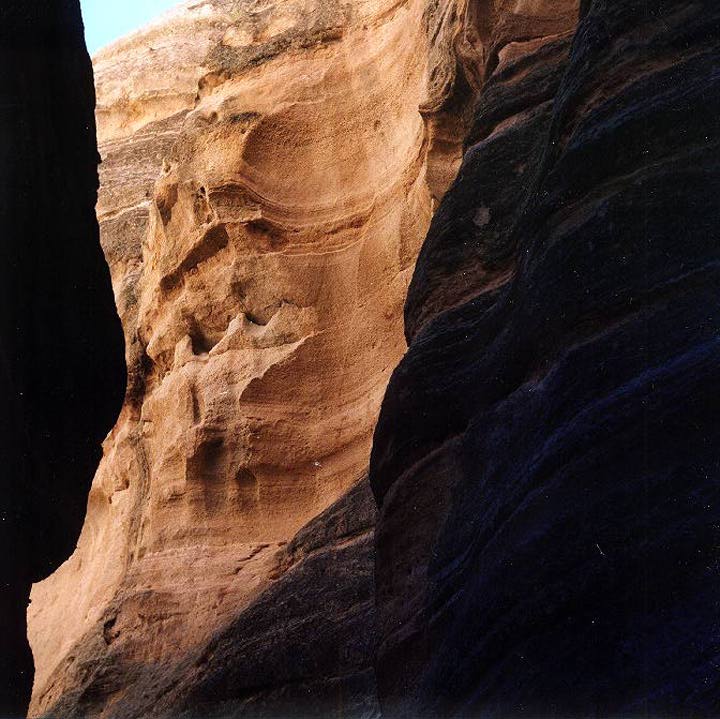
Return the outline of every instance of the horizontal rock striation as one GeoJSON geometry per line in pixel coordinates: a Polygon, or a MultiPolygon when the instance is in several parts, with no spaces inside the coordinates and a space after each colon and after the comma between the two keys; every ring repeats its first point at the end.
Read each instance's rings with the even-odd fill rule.
{"type": "Polygon", "coordinates": [[[278,556],[278,581],[259,597],[236,620],[219,634],[195,661],[196,670],[187,673],[181,684],[162,699],[159,714],[164,717],[260,717],[374,717],[379,717],[372,660],[374,641],[374,541],[375,503],[366,477],[333,505],[303,528],[278,556]]]}
{"type": "Polygon", "coordinates": [[[718,482],[718,266],[719,188],[717,43],[720,11],[710,2],[651,2],[587,1],[569,52],[566,33],[503,42],[480,99],[462,167],[435,216],[417,266],[405,312],[410,349],[391,380],[375,435],[370,479],[381,506],[377,528],[378,693],[385,717],[716,716],[720,699],[717,680],[718,482]]]}
{"type": "MultiPolygon", "coordinates": [[[[470,9],[456,1],[366,0],[342,4],[333,1],[203,0],[186,3],[147,28],[104,49],[95,57],[98,133],[102,161],[98,217],[126,339],[129,383],[122,415],[109,438],[90,493],[84,529],[75,554],[56,574],[34,588],[28,626],[37,669],[32,715],[101,716],[145,715],[174,694],[167,677],[185,687],[185,663],[224,634],[267,663],[269,686],[221,691],[231,701],[268,706],[310,685],[319,706],[345,711],[346,683],[360,714],[375,701],[367,680],[368,654],[365,640],[323,680],[320,668],[336,661],[330,648],[364,622],[370,583],[368,544],[334,550],[334,540],[300,571],[284,559],[290,540],[366,475],[372,431],[390,373],[403,354],[402,309],[412,269],[433,210],[457,168],[481,65],[471,51],[478,39],[462,29],[470,9]],[[328,622],[325,643],[305,643],[296,674],[283,675],[265,645],[285,657],[290,650],[269,624],[254,625],[273,597],[308,612],[307,629],[328,622]],[[336,599],[325,604],[317,563],[340,583],[327,591],[344,593],[358,614],[336,599]]],[[[253,654],[228,654],[230,684],[252,664],[253,654]]]]}
{"type": "MultiPolygon", "coordinates": [[[[370,717],[379,717],[371,659],[374,637],[373,536],[375,503],[366,478],[304,528],[273,557],[271,576],[275,581],[230,622],[220,625],[207,644],[188,653],[179,660],[159,662],[152,666],[137,662],[125,651],[102,651],[100,640],[90,664],[92,675],[83,685],[71,689],[53,706],[52,715],[73,719],[96,714],[103,700],[102,717],[121,719],[129,716],[205,718],[225,717],[370,717]],[[120,693],[120,701],[106,700],[120,693]]],[[[116,620],[104,626],[104,639],[112,644],[119,633],[116,620]]],[[[241,568],[244,558],[238,557],[235,565],[241,568]]]]}

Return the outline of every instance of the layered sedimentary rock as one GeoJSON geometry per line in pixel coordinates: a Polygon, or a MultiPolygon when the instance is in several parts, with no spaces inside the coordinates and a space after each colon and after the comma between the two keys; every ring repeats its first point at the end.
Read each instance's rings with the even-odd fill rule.
{"type": "MultiPolygon", "coordinates": [[[[463,31],[463,4],[381,0],[349,2],[204,0],[183,5],[153,25],[101,51],[95,59],[99,145],[103,159],[98,214],[128,348],[129,389],[121,417],[109,438],[89,498],[85,525],[75,554],[54,576],[34,588],[30,614],[30,636],[37,669],[32,713],[70,716],[147,716],[181,696],[187,671],[196,674],[195,658],[227,636],[240,643],[226,668],[233,684],[218,697],[237,702],[237,712],[255,713],[261,695],[281,699],[294,690],[314,709],[331,706],[342,715],[348,691],[361,715],[374,712],[368,639],[329,669],[348,634],[365,621],[372,586],[370,543],[333,546],[295,568],[305,540],[324,525],[320,517],[288,545],[296,533],[347,492],[365,474],[374,424],[388,378],[405,350],[401,314],[410,274],[433,209],[459,164],[467,108],[483,66],[471,51],[478,38],[463,31]],[[304,633],[297,671],[275,671],[291,649],[271,625],[251,619],[287,606],[312,629],[323,619],[333,630],[320,646],[304,633]],[[238,679],[255,662],[268,667],[267,688],[247,686],[238,679]],[[327,563],[327,593],[316,577],[315,563],[327,563]],[[343,590],[349,605],[330,597],[343,590]]],[[[201,696],[206,706],[215,689],[201,696]]],[[[268,713],[278,709],[268,697],[268,713]]]]}
{"type": "MultiPolygon", "coordinates": [[[[82,685],[72,687],[53,705],[52,716],[73,717],[87,716],[193,718],[246,717],[375,717],[379,716],[371,658],[374,640],[373,527],[376,507],[366,478],[302,530],[275,557],[268,588],[253,595],[248,604],[228,621],[220,622],[212,638],[204,643],[188,643],[181,661],[159,662],[152,666],[132,664],[121,652],[107,651],[99,640],[90,649],[92,677],[82,685]]],[[[111,642],[115,625],[107,625],[104,630],[111,642]]],[[[142,641],[142,628],[137,628],[137,643],[142,641]]]]}
{"type": "Polygon", "coordinates": [[[406,330],[412,345],[389,386],[374,440],[370,482],[381,505],[377,528],[378,692],[385,716],[716,716],[720,702],[716,664],[720,498],[718,494],[718,291],[719,167],[717,47],[720,10],[710,2],[596,0],[583,3],[581,22],[570,47],[565,36],[503,40],[480,101],[460,174],[436,213],[413,280],[406,309],[406,330]]]}
{"type": "Polygon", "coordinates": [[[284,717],[375,717],[379,716],[371,658],[374,642],[373,530],[376,506],[366,478],[301,531],[278,556],[277,582],[252,602],[251,606],[214,637],[213,641],[193,658],[185,672],[167,678],[167,691],[155,706],[147,702],[139,707],[143,714],[151,708],[160,716],[171,718],[246,716],[271,718],[284,717]]]}
{"type": "Polygon", "coordinates": [[[94,209],[97,186],[97,154],[93,118],[94,96],[90,60],[85,48],[78,1],[62,0],[51,3],[26,0],[5,2],[0,13],[0,61],[4,70],[0,95],[0,509],[0,716],[25,716],[32,683],[32,658],[27,641],[25,617],[31,583],[45,577],[72,553],[81,528],[88,489],[99,458],[101,442],[117,418],[125,387],[122,333],[113,298],[108,269],[102,255],[94,209]]]}

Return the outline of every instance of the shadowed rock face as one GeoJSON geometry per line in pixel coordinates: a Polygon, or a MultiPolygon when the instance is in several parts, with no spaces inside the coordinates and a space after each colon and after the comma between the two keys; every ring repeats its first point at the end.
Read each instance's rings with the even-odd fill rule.
{"type": "Polygon", "coordinates": [[[32,681],[32,659],[26,637],[25,616],[31,582],[44,578],[71,554],[81,528],[90,482],[100,457],[100,444],[118,414],[125,387],[122,334],[113,299],[108,270],[100,246],[94,208],[97,186],[97,154],[94,128],[92,70],[83,39],[79,3],[66,0],[49,3],[26,0],[3,3],[0,26],[0,61],[5,71],[0,89],[0,405],[0,459],[2,463],[0,501],[0,716],[25,715],[32,681]]]}
{"type": "Polygon", "coordinates": [[[366,478],[300,532],[278,557],[278,581],[254,601],[233,623],[223,629],[192,663],[192,669],[172,678],[168,691],[153,709],[161,717],[257,717],[267,719],[282,717],[365,717],[369,719],[379,716],[371,658],[374,642],[373,530],[376,506],[366,478]]]}
{"type": "Polygon", "coordinates": [[[436,214],[415,273],[405,313],[410,350],[391,380],[374,439],[370,481],[381,504],[377,532],[378,687],[385,716],[716,716],[720,707],[716,660],[720,642],[717,622],[720,473],[718,465],[718,232],[720,228],[717,59],[720,9],[710,2],[646,2],[597,0],[583,3],[583,17],[570,49],[561,37],[504,49],[483,93],[460,174],[436,214]]]}
{"type": "MultiPolygon", "coordinates": [[[[470,102],[482,68],[473,33],[464,33],[465,3],[414,0],[201,1],[185,3],[153,25],[110,46],[95,56],[99,147],[103,158],[98,215],[128,349],[129,389],[121,417],[111,435],[90,493],[86,520],[76,553],[58,572],[34,588],[28,626],[37,668],[32,713],[71,716],[146,716],[174,696],[172,682],[186,683],[191,661],[222,633],[244,642],[231,627],[246,627],[270,599],[313,609],[312,594],[332,631],[323,645],[304,641],[299,673],[283,677],[278,659],[268,665],[268,695],[282,699],[284,685],[314,686],[314,705],[344,711],[345,673],[370,672],[367,650],[331,669],[329,663],[357,622],[339,600],[325,603],[321,587],[309,572],[286,579],[288,542],[366,475],[372,433],[389,375],[405,350],[401,313],[414,262],[436,204],[459,164],[470,102]]],[[[324,551],[328,575],[347,578],[346,588],[331,586],[362,606],[371,592],[369,544],[360,551],[324,551]]],[[[232,655],[229,683],[258,661],[264,644],[288,653],[268,623],[243,654],[232,655]]],[[[372,691],[357,711],[374,706],[372,691]]],[[[247,686],[249,697],[263,691],[247,686]]]]}

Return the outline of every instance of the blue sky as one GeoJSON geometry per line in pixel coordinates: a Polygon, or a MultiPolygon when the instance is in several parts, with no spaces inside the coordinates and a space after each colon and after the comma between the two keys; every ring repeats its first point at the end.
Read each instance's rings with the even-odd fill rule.
{"type": "Polygon", "coordinates": [[[81,0],[82,13],[85,26],[86,43],[91,54],[102,47],[130,32],[141,27],[168,9],[179,4],[181,0],[81,0]]]}

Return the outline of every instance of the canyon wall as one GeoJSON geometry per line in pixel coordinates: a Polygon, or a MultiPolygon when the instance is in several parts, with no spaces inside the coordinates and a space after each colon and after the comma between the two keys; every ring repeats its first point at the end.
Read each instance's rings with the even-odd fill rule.
{"type": "Polygon", "coordinates": [[[126,717],[181,710],[193,675],[198,700],[210,705],[231,701],[239,713],[275,712],[289,698],[343,715],[350,700],[362,716],[376,712],[372,674],[372,515],[350,501],[370,502],[365,477],[372,433],[389,376],[405,350],[401,314],[413,266],[433,210],[459,165],[469,103],[482,72],[475,35],[464,31],[469,8],[459,2],[367,0],[339,4],[332,0],[204,0],[185,3],[152,25],[102,50],[95,58],[101,185],[97,212],[127,346],[128,391],[120,418],[105,443],[77,550],[58,572],[33,588],[28,628],[37,670],[31,715],[126,717]],[[217,679],[218,656],[233,652],[225,679],[217,679]],[[296,639],[264,618],[278,614],[279,626],[302,625],[296,639]],[[272,676],[257,676],[264,665],[272,676]],[[355,635],[356,649],[344,644],[355,635]]]}
{"type": "MultiPolygon", "coordinates": [[[[193,0],[95,57],[101,185],[97,212],[127,347],[128,389],[120,418],[105,443],[76,552],[58,571],[33,589],[28,628],[37,667],[31,715],[63,717],[316,717],[713,716],[718,710],[716,605],[718,556],[717,379],[718,82],[716,64],[720,11],[706,0],[591,1],[465,0],[193,0]]],[[[90,363],[87,386],[97,388],[101,366],[90,363]]]]}
{"type": "Polygon", "coordinates": [[[0,62],[4,70],[0,91],[0,433],[0,662],[0,716],[26,716],[34,668],[27,640],[25,618],[31,583],[47,576],[71,554],[80,532],[90,483],[100,457],[101,443],[117,417],[125,388],[122,332],[113,299],[109,273],[100,246],[94,209],[98,181],[91,63],[84,42],[78,1],[7,0],[0,11],[0,62]]]}
{"type": "Polygon", "coordinates": [[[385,717],[482,717],[717,716],[720,700],[716,662],[720,508],[719,481],[718,245],[720,172],[717,59],[720,22],[718,3],[615,0],[584,1],[577,34],[496,40],[496,61],[477,107],[462,167],[434,217],[414,275],[405,312],[409,351],[391,380],[374,439],[370,477],[380,508],[376,529],[377,675],[379,698],[385,717]]]}

